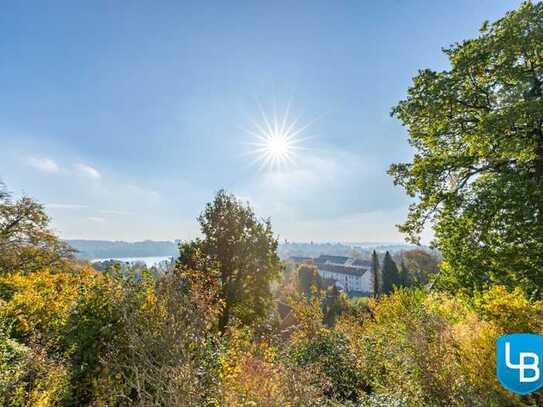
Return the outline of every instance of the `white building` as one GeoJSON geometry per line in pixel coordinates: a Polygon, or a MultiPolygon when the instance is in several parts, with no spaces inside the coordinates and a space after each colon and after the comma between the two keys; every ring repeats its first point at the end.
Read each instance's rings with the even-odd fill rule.
{"type": "Polygon", "coordinates": [[[349,294],[373,294],[373,271],[371,265],[371,261],[357,259],[341,256],[326,256],[322,255],[314,260],[322,278],[333,280],[338,288],[342,289],[349,294]]]}
{"type": "MultiPolygon", "coordinates": [[[[371,261],[358,259],[342,256],[334,256],[322,255],[317,258],[309,259],[317,266],[319,274],[323,279],[333,280],[336,286],[351,295],[366,295],[373,294],[374,290],[373,283],[374,281],[371,261]]],[[[306,258],[290,258],[298,264],[309,260],[306,258]]]]}

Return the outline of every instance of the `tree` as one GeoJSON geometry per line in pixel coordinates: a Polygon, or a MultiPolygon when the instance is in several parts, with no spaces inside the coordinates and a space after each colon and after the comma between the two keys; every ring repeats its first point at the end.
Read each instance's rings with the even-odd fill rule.
{"type": "Polygon", "coordinates": [[[313,291],[315,290],[318,295],[323,287],[322,280],[319,274],[316,266],[311,264],[301,264],[298,270],[298,282],[300,291],[304,294],[305,297],[309,299],[313,295],[313,291]]]}
{"type": "Polygon", "coordinates": [[[373,286],[374,296],[377,297],[381,291],[382,287],[381,275],[381,271],[378,256],[375,250],[373,250],[372,255],[371,262],[372,260],[373,282],[373,286]]]}
{"type": "Polygon", "coordinates": [[[425,285],[429,283],[437,274],[439,270],[439,258],[435,255],[427,252],[427,251],[419,249],[412,250],[409,250],[402,253],[402,261],[404,262],[410,273],[411,283],[425,285]]]}
{"type": "Polygon", "coordinates": [[[4,186],[0,183],[0,274],[11,272],[17,272],[30,273],[41,269],[45,267],[57,265],[72,257],[73,250],[65,243],[57,238],[49,229],[49,217],[45,214],[43,206],[29,197],[23,197],[16,201],[12,201],[10,193],[5,190],[4,186]]]}
{"type": "Polygon", "coordinates": [[[434,245],[439,248],[444,259],[437,285],[452,291],[463,289],[469,293],[494,283],[521,287],[532,295],[543,297],[543,163],[543,3],[524,2],[519,8],[492,24],[484,23],[479,37],[456,44],[444,51],[452,65],[449,70],[437,72],[428,69],[420,71],[409,90],[407,98],[399,103],[391,112],[408,128],[410,144],[417,150],[412,162],[391,165],[389,171],[397,184],[403,186],[408,194],[418,199],[410,208],[407,220],[399,229],[416,243],[424,227],[429,222],[434,225],[435,238],[434,245]]]}
{"type": "Polygon", "coordinates": [[[393,290],[394,286],[400,286],[400,277],[399,272],[397,266],[389,252],[387,251],[384,258],[383,262],[382,275],[382,288],[381,292],[385,294],[389,294],[393,290]]]}
{"type": "Polygon", "coordinates": [[[222,190],[217,193],[213,202],[207,204],[205,209],[198,218],[204,238],[181,245],[179,265],[198,270],[202,277],[217,279],[220,286],[218,295],[223,306],[219,319],[219,330],[224,333],[232,316],[247,324],[257,322],[266,316],[272,301],[270,283],[279,276],[281,266],[277,251],[278,243],[272,232],[270,220],[259,221],[250,207],[243,204],[232,195],[222,190]]]}
{"type": "Polygon", "coordinates": [[[402,258],[400,265],[399,278],[399,282],[400,286],[406,287],[411,285],[411,279],[409,270],[406,265],[403,259],[402,258]]]}
{"type": "Polygon", "coordinates": [[[327,327],[332,328],[335,326],[337,318],[342,314],[346,307],[346,294],[342,294],[338,289],[334,283],[326,288],[324,298],[322,299],[323,317],[323,322],[327,327]]]}

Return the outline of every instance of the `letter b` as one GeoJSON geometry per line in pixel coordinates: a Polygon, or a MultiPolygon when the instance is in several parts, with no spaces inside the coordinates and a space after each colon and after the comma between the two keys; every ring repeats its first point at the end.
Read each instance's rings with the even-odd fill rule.
{"type": "Polygon", "coordinates": [[[530,383],[535,382],[539,379],[540,375],[539,362],[539,358],[537,354],[529,352],[521,352],[519,356],[520,358],[520,364],[519,379],[521,383],[530,383]],[[527,370],[533,371],[533,375],[529,377],[526,377],[525,372],[527,370]],[[527,359],[531,359],[532,363],[527,365],[526,361],[527,359]]]}
{"type": "Polygon", "coordinates": [[[530,383],[538,381],[540,377],[539,358],[537,354],[530,352],[519,352],[519,363],[517,364],[511,362],[510,347],[510,343],[506,341],[505,346],[505,362],[507,367],[511,369],[519,370],[519,379],[520,383],[530,383]],[[526,370],[532,371],[534,375],[526,377],[526,370]],[[529,359],[533,361],[529,364],[525,362],[529,359]]]}

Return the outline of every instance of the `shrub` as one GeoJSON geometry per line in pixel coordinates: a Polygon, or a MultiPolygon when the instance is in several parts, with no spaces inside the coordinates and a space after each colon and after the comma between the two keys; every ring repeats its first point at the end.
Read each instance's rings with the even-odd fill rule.
{"type": "MultiPolygon", "coordinates": [[[[24,375],[24,361],[29,349],[25,346],[12,339],[10,336],[11,327],[5,318],[0,318],[0,405],[22,405],[24,400],[24,390],[18,385],[21,379],[24,375]]],[[[3,304],[0,301],[0,306],[3,304]]]]}
{"type": "Polygon", "coordinates": [[[98,366],[102,373],[89,376],[97,378],[98,401],[106,405],[125,403],[132,405],[172,405],[195,406],[206,405],[217,391],[215,335],[212,327],[217,318],[218,311],[210,305],[211,300],[193,285],[190,291],[184,288],[182,279],[174,274],[168,274],[155,281],[148,276],[138,279],[128,278],[112,288],[116,294],[113,312],[107,315],[115,315],[114,329],[107,334],[115,332],[115,338],[101,342],[104,350],[98,354],[98,366]]]}
{"type": "MultiPolygon", "coordinates": [[[[472,406],[530,405],[538,396],[522,399],[504,390],[497,381],[495,373],[495,342],[513,315],[506,315],[502,321],[498,314],[493,314],[496,320],[481,318],[474,309],[458,299],[439,293],[428,293],[422,290],[399,290],[379,300],[371,300],[369,314],[364,318],[343,317],[337,328],[348,337],[350,345],[357,358],[357,365],[374,392],[405,400],[407,405],[472,406]]],[[[496,294],[487,293],[480,305],[481,309],[495,310],[496,301],[501,302],[496,294]]],[[[532,306],[522,317],[524,321],[536,321],[538,307],[532,306]]],[[[521,304],[525,300],[517,299],[521,304]]]]}
{"type": "Polygon", "coordinates": [[[67,348],[66,353],[72,366],[71,381],[72,388],[71,403],[75,405],[82,405],[90,403],[95,399],[99,382],[110,374],[104,367],[101,362],[105,355],[108,347],[120,346],[124,340],[120,323],[119,309],[118,303],[121,299],[121,288],[118,282],[102,274],[100,279],[95,284],[82,287],[79,296],[71,308],[71,312],[65,324],[63,332],[64,338],[67,348]]]}
{"type": "Polygon", "coordinates": [[[366,392],[368,388],[360,372],[356,366],[356,361],[348,345],[347,339],[343,334],[329,330],[322,330],[319,334],[310,341],[304,342],[300,342],[292,346],[289,352],[289,358],[299,367],[305,369],[309,368],[316,370],[323,379],[321,384],[323,393],[332,399],[343,401],[347,400],[356,401],[360,398],[360,395],[366,392]]]}
{"type": "Polygon", "coordinates": [[[297,324],[291,338],[291,343],[286,355],[291,363],[301,369],[307,369],[315,372],[314,376],[318,379],[318,386],[325,395],[333,400],[344,401],[348,400],[357,401],[362,393],[368,390],[367,386],[356,366],[356,357],[349,346],[345,334],[323,327],[322,310],[318,298],[307,299],[294,297],[290,300],[297,324]]]}
{"type": "Polygon", "coordinates": [[[24,406],[28,405],[49,406],[62,405],[67,399],[69,392],[68,369],[62,358],[52,358],[48,356],[43,347],[37,346],[31,348],[19,343],[9,336],[10,327],[3,318],[0,322],[0,406],[24,406]]]}
{"type": "Polygon", "coordinates": [[[1,315],[13,323],[13,335],[21,340],[37,342],[53,347],[63,347],[63,331],[70,314],[73,304],[76,302],[82,288],[93,283],[97,275],[88,267],[79,267],[73,270],[56,272],[48,268],[29,274],[9,274],[1,277],[0,284],[8,300],[1,308],[1,315]]]}
{"type": "Polygon", "coordinates": [[[323,395],[316,377],[316,372],[311,369],[302,369],[292,364],[279,353],[276,347],[265,341],[255,339],[253,334],[248,328],[231,328],[225,349],[220,359],[221,395],[220,405],[231,406],[260,406],[265,407],[286,406],[317,406],[323,404],[323,395]]]}
{"type": "Polygon", "coordinates": [[[473,301],[476,311],[486,320],[492,322],[502,333],[527,332],[543,333],[543,301],[530,301],[520,288],[509,290],[503,286],[494,286],[488,290],[479,293],[474,297],[473,301]]]}

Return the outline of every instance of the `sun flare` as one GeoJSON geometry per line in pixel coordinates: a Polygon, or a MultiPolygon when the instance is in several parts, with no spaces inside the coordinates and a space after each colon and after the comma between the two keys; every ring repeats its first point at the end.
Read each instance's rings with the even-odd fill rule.
{"type": "Polygon", "coordinates": [[[278,170],[285,169],[290,165],[294,164],[296,159],[296,154],[301,148],[300,144],[303,140],[302,133],[308,126],[297,126],[298,120],[289,118],[289,109],[287,108],[283,116],[279,119],[275,113],[271,119],[261,110],[262,119],[261,123],[253,122],[253,128],[246,131],[257,139],[250,144],[253,148],[251,152],[257,156],[255,161],[260,163],[260,168],[265,169],[278,170]]]}
{"type": "Polygon", "coordinates": [[[268,140],[269,145],[268,146],[269,152],[274,155],[281,156],[286,155],[289,151],[289,145],[288,141],[285,137],[281,136],[274,136],[268,140]]]}

